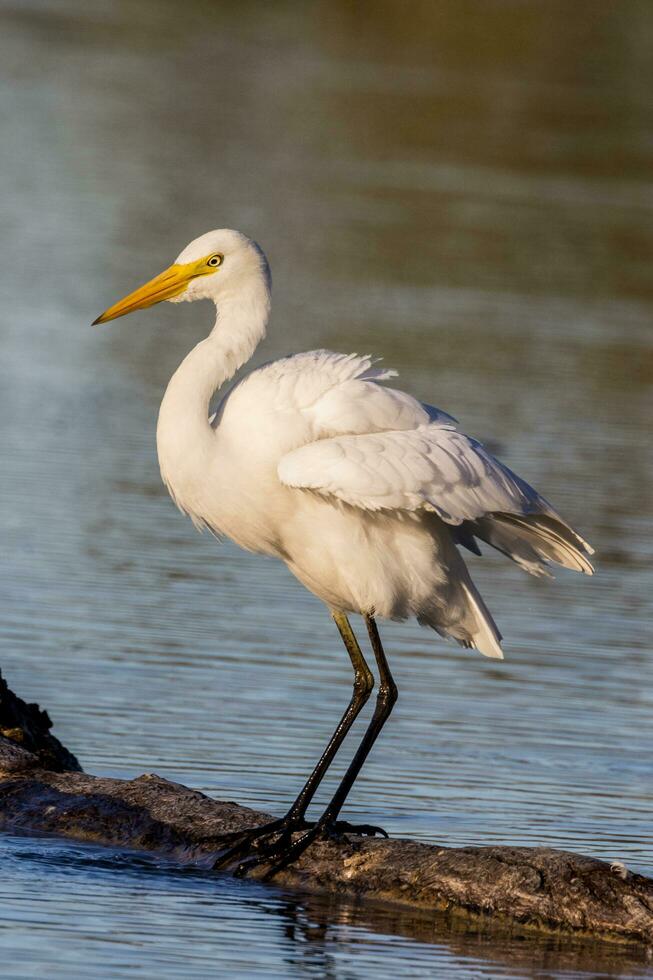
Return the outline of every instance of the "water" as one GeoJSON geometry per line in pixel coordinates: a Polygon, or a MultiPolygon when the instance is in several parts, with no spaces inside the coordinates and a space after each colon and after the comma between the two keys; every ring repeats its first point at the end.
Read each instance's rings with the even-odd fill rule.
{"type": "Polygon", "coordinates": [[[73,980],[87,980],[88,976],[131,977],[135,975],[200,978],[214,976],[331,978],[369,976],[386,978],[437,975],[464,977],[515,977],[527,970],[546,978],[562,966],[565,977],[583,977],[590,966],[595,976],[647,976],[646,958],[640,953],[617,946],[582,943],[568,938],[544,937],[517,942],[512,936],[475,930],[458,922],[451,927],[426,914],[336,899],[292,895],[251,882],[237,884],[230,880],[163,868],[104,849],[20,838],[0,838],[5,888],[20,883],[3,915],[3,978],[64,976],[73,980]],[[42,951],[27,958],[25,949],[42,951]]]}
{"type": "MultiPolygon", "coordinates": [[[[349,695],[349,664],[322,606],[280,566],[199,535],[174,510],[159,482],[154,446],[155,414],[166,380],[209,323],[203,306],[162,307],[99,330],[87,326],[100,310],[169,263],[186,241],[213,226],[236,226],[255,235],[268,252],[275,281],[272,331],[257,360],[316,346],[381,353],[407,388],[450,412],[542,491],[597,546],[599,574],[592,580],[562,572],[553,583],[531,580],[498,556],[470,560],[472,571],[505,636],[506,662],[498,665],[449,646],[410,623],[382,628],[402,697],[350,801],[348,816],[382,823],[391,833],[451,844],[499,842],[554,845],[621,861],[653,875],[651,623],[653,550],[650,469],[652,257],[651,108],[653,8],[644,0],[613,5],[499,2],[403,5],[190,2],[1,0],[3,255],[0,384],[2,564],[0,571],[0,665],[15,691],[48,707],[59,735],[90,771],[126,776],[152,770],[219,796],[281,813],[317,757],[349,695]]],[[[67,842],[1,837],[0,944],[8,976],[238,976],[566,976],[647,972],[638,957],[574,943],[487,936],[406,914],[292,896],[253,884],[216,880],[67,842]]]]}

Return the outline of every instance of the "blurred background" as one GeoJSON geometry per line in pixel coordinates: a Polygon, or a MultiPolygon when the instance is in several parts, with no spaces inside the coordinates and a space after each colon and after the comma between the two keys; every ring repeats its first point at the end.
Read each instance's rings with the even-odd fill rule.
{"type": "MultiPolygon", "coordinates": [[[[315,761],[349,697],[350,668],[327,612],[281,566],[200,535],[174,509],[159,480],[154,440],[158,404],[176,364],[211,327],[211,311],[201,305],[165,306],[99,329],[88,326],[101,310],[168,264],[190,239],[214,227],[237,227],[258,240],[270,259],[274,281],[272,325],[257,361],[316,346],[382,355],[406,389],[446,410],[540,490],[598,549],[594,580],[561,572],[553,583],[529,578],[500,556],[471,559],[470,568],[505,637],[506,663],[492,664],[408,623],[382,631],[401,693],[397,708],[351,797],[346,816],[381,823],[391,833],[446,844],[499,842],[554,845],[622,862],[653,875],[652,503],[650,467],[653,161],[653,5],[647,0],[431,0],[355,1],[0,0],[0,216],[2,235],[0,398],[0,669],[16,692],[47,707],[59,736],[89,771],[128,777],[151,770],[213,794],[281,814],[315,761]]],[[[625,954],[552,940],[500,941],[437,922],[293,896],[259,886],[179,873],[60,842],[2,837],[0,948],[19,976],[161,976],[408,977],[436,972],[453,977],[622,973],[625,954]]],[[[321,801],[347,762],[348,744],[321,801]]],[[[629,975],[647,973],[634,952],[629,975]]]]}

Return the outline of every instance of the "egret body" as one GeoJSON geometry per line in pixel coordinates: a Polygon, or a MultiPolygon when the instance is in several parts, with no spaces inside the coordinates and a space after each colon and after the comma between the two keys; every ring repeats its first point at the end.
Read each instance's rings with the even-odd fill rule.
{"type": "MultiPolygon", "coordinates": [[[[590,547],[532,487],[492,456],[479,442],[461,434],[451,416],[385,384],[395,373],[375,365],[370,357],[319,350],[286,357],[249,372],[226,393],[213,417],[208,415],[212,396],[248,361],[265,335],[270,309],[270,272],[260,246],[234,230],[215,230],[189,243],[170,268],[107,310],[95,322],[103,322],[166,299],[172,302],[212,299],[217,310],[213,330],[186,357],[173,376],[162,400],[157,429],[157,447],[162,477],[176,505],[198,525],[227,536],[246,549],[282,559],[298,579],[330,608],[354,667],[353,696],[320,761],[286,817],[247,835],[247,846],[257,852],[243,867],[267,858],[273,870],[293,859],[319,832],[338,830],[340,809],[397,696],[379,636],[375,618],[403,619],[413,616],[442,635],[493,658],[502,658],[500,633],[470,577],[459,547],[479,553],[478,540],[491,544],[533,575],[545,575],[550,561],[591,575],[590,547]],[[372,690],[373,678],[346,616],[353,612],[364,616],[381,680],[376,709],[354,759],[326,811],[315,826],[305,822],[306,809],[345,736],[372,690]]],[[[243,853],[243,835],[227,851],[228,859],[243,853]]]]}

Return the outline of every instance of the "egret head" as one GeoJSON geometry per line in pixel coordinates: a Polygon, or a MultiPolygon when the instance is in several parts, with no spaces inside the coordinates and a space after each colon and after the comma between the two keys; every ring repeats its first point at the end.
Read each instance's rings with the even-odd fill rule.
{"type": "Polygon", "coordinates": [[[165,300],[175,302],[210,299],[218,305],[225,297],[237,295],[253,284],[262,283],[269,292],[271,282],[269,268],[265,255],[256,243],[239,232],[227,229],[220,229],[206,233],[188,244],[169,268],[128,295],[108,309],[95,320],[94,324],[102,323],[165,300]]]}

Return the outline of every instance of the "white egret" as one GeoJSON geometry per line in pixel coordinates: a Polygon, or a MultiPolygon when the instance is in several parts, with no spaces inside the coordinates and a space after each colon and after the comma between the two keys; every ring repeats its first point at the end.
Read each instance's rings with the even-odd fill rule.
{"type": "Polygon", "coordinates": [[[167,270],[107,310],[94,322],[101,323],[162,301],[212,300],[218,310],[213,330],[186,356],[167,387],[158,418],[157,446],[162,478],[176,504],[195,524],[231,538],[243,548],[282,559],[298,579],[329,607],[351,660],[354,672],[352,698],[319,762],[285,817],[230,840],[223,864],[250,851],[240,870],[270,860],[270,874],[296,857],[319,834],[350,830],[371,833],[379,828],[353,826],[337,820],[343,804],[398,695],[376,628],[376,617],[400,620],[413,616],[442,635],[492,658],[502,658],[500,633],[470,577],[458,547],[480,554],[476,539],[489,543],[533,575],[545,575],[549,561],[591,575],[590,547],[532,487],[492,456],[480,443],[462,434],[451,416],[383,383],[395,373],[377,366],[370,357],[319,350],[283,358],[247,373],[224,397],[215,416],[208,417],[211,397],[249,360],[265,334],[269,315],[271,280],[267,261],[259,245],[234,230],[215,230],[190,243],[167,270]],[[353,760],[323,815],[312,825],[305,820],[306,809],[350,727],[370,695],[374,681],[346,615],[363,615],[381,680],[375,710],[353,760]]]}

